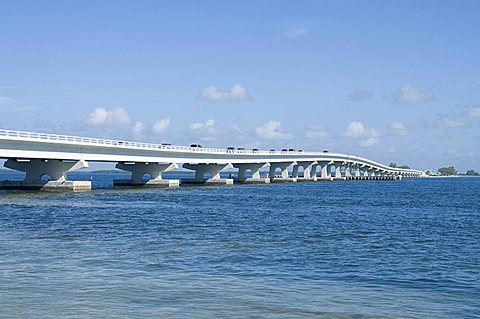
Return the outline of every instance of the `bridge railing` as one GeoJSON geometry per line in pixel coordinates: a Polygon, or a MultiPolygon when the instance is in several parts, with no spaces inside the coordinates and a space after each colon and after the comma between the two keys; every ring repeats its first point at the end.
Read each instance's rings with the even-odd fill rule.
{"type": "Polygon", "coordinates": [[[0,130],[0,137],[2,136],[18,138],[24,138],[47,141],[75,142],[98,145],[108,145],[120,147],[124,146],[127,147],[131,147],[153,149],[188,151],[194,151],[214,153],[234,153],[238,154],[249,153],[253,154],[260,153],[269,153],[266,151],[240,150],[231,150],[215,148],[206,148],[182,146],[148,143],[136,142],[121,140],[116,140],[93,138],[76,136],[52,134],[9,130],[0,130]]]}

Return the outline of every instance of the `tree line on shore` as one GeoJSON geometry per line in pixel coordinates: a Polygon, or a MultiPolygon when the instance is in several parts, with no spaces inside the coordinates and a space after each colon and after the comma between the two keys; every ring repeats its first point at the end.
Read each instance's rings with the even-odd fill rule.
{"type": "MultiPolygon", "coordinates": [[[[467,170],[466,173],[460,173],[455,167],[451,166],[447,167],[442,167],[438,169],[438,175],[445,176],[458,176],[456,175],[465,176],[480,176],[480,173],[472,169],[467,170]]],[[[429,170],[425,173],[428,175],[434,175],[436,174],[432,174],[429,170]]]]}
{"type": "MultiPolygon", "coordinates": [[[[430,171],[426,171],[427,176],[428,175],[432,175],[451,176],[461,175],[466,176],[480,176],[480,173],[472,169],[467,170],[466,173],[459,173],[457,169],[452,166],[448,166],[450,167],[442,167],[438,169],[438,174],[434,173],[430,171]]],[[[393,168],[411,169],[410,168],[410,167],[406,165],[401,166],[397,166],[397,164],[393,162],[388,165],[393,168]]]]}

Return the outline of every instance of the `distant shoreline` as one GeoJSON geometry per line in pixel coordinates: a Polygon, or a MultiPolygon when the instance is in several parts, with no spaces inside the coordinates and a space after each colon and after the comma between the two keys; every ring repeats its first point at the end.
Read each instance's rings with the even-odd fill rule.
{"type": "Polygon", "coordinates": [[[433,176],[429,175],[431,176],[426,176],[426,178],[453,178],[470,177],[468,178],[473,177],[478,177],[476,178],[480,177],[480,176],[470,175],[451,175],[445,176],[441,175],[437,176],[433,176]]]}

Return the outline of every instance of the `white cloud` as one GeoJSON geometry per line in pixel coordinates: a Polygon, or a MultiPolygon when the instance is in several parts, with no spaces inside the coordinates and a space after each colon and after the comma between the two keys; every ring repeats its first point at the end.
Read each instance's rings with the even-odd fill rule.
{"type": "Polygon", "coordinates": [[[281,122],[274,120],[270,120],[270,121],[260,126],[255,129],[255,134],[258,138],[263,139],[272,140],[279,139],[277,140],[289,139],[293,137],[293,135],[287,132],[284,132],[282,126],[281,122]]]}
{"type": "Polygon", "coordinates": [[[356,121],[352,121],[354,122],[349,123],[346,129],[344,130],[343,135],[346,136],[350,137],[357,138],[363,135],[365,130],[363,123],[356,121]]]}
{"type": "Polygon", "coordinates": [[[371,91],[365,90],[358,90],[348,95],[348,97],[350,101],[359,102],[371,99],[373,97],[373,93],[371,91]]]}
{"type": "Polygon", "coordinates": [[[421,91],[415,88],[409,84],[405,84],[396,92],[391,95],[392,103],[397,104],[416,104],[424,102],[428,102],[434,99],[433,94],[426,92],[421,91]]]}
{"type": "Polygon", "coordinates": [[[434,120],[429,123],[428,127],[439,129],[455,129],[459,128],[468,127],[470,124],[462,119],[464,119],[464,114],[450,113],[448,114],[437,114],[434,120]]]}
{"type": "Polygon", "coordinates": [[[2,95],[0,95],[0,105],[4,104],[8,104],[14,101],[12,99],[2,95]]]}
{"type": "Polygon", "coordinates": [[[211,102],[239,102],[244,101],[252,99],[251,98],[246,89],[242,85],[237,83],[229,89],[225,91],[221,91],[218,87],[212,85],[202,90],[197,99],[206,101],[211,102]]]}
{"type": "Polygon", "coordinates": [[[437,127],[442,128],[459,128],[468,126],[467,123],[454,119],[446,118],[442,118],[444,119],[441,119],[435,123],[437,127]]]}
{"type": "Polygon", "coordinates": [[[475,106],[477,107],[472,107],[469,112],[469,115],[473,117],[480,117],[480,106],[475,106]]]}
{"type": "Polygon", "coordinates": [[[90,113],[85,121],[85,125],[93,127],[101,127],[129,125],[132,121],[128,113],[125,109],[121,108],[116,108],[112,110],[108,110],[104,108],[100,107],[95,109],[92,113],[90,113]]]}
{"type": "Polygon", "coordinates": [[[314,139],[322,139],[328,137],[328,134],[324,128],[320,126],[315,125],[307,128],[306,132],[305,130],[305,135],[307,138],[314,139]]]}
{"type": "Polygon", "coordinates": [[[380,141],[380,133],[376,129],[372,128],[368,128],[364,126],[364,124],[358,121],[353,121],[348,124],[346,128],[341,135],[357,139],[361,139],[360,146],[365,147],[370,147],[379,143],[380,141]]]}
{"type": "Polygon", "coordinates": [[[394,122],[389,125],[391,132],[393,135],[402,136],[406,136],[408,133],[408,126],[401,122],[394,122]]]}
{"type": "Polygon", "coordinates": [[[170,118],[163,118],[165,119],[161,119],[155,122],[152,127],[152,131],[156,134],[162,134],[166,132],[169,129],[170,125],[170,118]]]}
{"type": "Polygon", "coordinates": [[[294,25],[296,26],[291,26],[286,29],[283,34],[284,36],[288,37],[293,38],[305,35],[309,33],[311,31],[306,26],[302,25],[294,25]]]}
{"type": "Polygon", "coordinates": [[[190,125],[190,129],[193,134],[197,137],[204,141],[211,141],[216,140],[217,130],[215,126],[215,120],[213,119],[208,119],[207,121],[198,123],[191,123],[190,125]]]}
{"type": "Polygon", "coordinates": [[[193,130],[203,130],[207,129],[209,131],[213,133],[214,131],[215,120],[213,119],[208,119],[206,122],[202,123],[191,123],[190,125],[190,129],[193,130]]]}
{"type": "Polygon", "coordinates": [[[132,132],[136,135],[140,134],[141,133],[145,130],[145,128],[144,124],[138,121],[137,122],[136,121],[132,127],[132,132]]]}
{"type": "Polygon", "coordinates": [[[372,137],[379,137],[379,134],[380,135],[376,129],[370,128],[366,128],[363,123],[362,123],[358,121],[352,121],[352,122],[348,124],[347,128],[343,131],[343,135],[349,137],[355,138],[372,137]]]}
{"type": "Polygon", "coordinates": [[[370,147],[375,145],[379,143],[380,141],[380,139],[376,137],[372,137],[365,139],[360,142],[360,146],[365,147],[370,147]]]}

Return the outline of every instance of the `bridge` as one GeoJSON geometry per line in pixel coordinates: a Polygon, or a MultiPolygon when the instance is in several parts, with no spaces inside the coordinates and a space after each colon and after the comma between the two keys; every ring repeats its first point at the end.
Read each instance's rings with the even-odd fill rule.
{"type": "Polygon", "coordinates": [[[114,185],[161,187],[170,187],[188,183],[207,184],[259,183],[310,181],[335,180],[397,180],[403,178],[424,176],[422,171],[410,169],[393,168],[368,159],[346,154],[324,152],[257,150],[206,148],[147,143],[52,134],[5,130],[0,130],[0,159],[6,160],[4,167],[27,173],[24,181],[0,181],[0,189],[55,189],[86,190],[91,189],[91,181],[67,181],[67,172],[87,168],[89,162],[114,162],[118,169],[131,172],[131,178],[127,180],[115,180],[114,185]],[[181,164],[182,168],[195,171],[195,179],[181,181],[162,178],[162,173],[178,169],[181,164]],[[236,170],[235,178],[221,178],[220,172],[236,170]],[[261,172],[269,172],[262,177],[261,172]]]}

